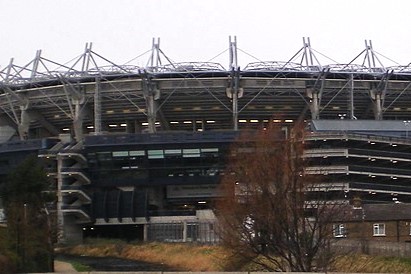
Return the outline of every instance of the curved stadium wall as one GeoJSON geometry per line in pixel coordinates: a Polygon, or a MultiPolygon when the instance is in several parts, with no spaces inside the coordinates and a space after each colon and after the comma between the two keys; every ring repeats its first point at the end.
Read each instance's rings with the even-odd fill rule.
{"type": "MultiPolygon", "coordinates": [[[[227,69],[219,64],[207,62],[191,62],[141,67],[116,65],[92,51],[91,47],[72,66],[59,64],[59,70],[48,69],[47,64],[58,64],[38,55],[29,65],[23,67],[12,64],[0,71],[0,173],[3,179],[29,153],[35,153],[43,160],[57,194],[56,213],[60,241],[80,241],[85,236],[121,236],[133,239],[176,241],[217,241],[210,203],[218,194],[216,187],[225,166],[225,159],[229,146],[242,129],[261,128],[271,123],[279,123],[285,131],[297,122],[305,122],[308,131],[306,156],[313,160],[309,170],[327,177],[327,185],[318,185],[318,191],[326,191],[344,193],[347,201],[359,195],[365,203],[386,203],[409,202],[411,197],[410,140],[408,132],[411,118],[411,70],[406,67],[394,67],[390,68],[349,64],[326,66],[288,62],[261,62],[248,64],[243,70],[234,65],[227,69]],[[97,58],[105,60],[110,66],[99,67],[96,62],[97,58]]],[[[230,44],[230,50],[236,50],[236,45],[230,44]]]]}

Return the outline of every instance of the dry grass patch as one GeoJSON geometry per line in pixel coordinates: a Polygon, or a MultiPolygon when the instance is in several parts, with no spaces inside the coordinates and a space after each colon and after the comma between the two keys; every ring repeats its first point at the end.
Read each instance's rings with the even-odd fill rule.
{"type": "Polygon", "coordinates": [[[163,264],[178,270],[187,271],[218,271],[223,270],[224,260],[226,253],[223,248],[212,246],[202,246],[182,244],[167,244],[152,243],[141,246],[137,245],[130,245],[125,248],[123,252],[123,257],[163,264]]]}
{"type": "Polygon", "coordinates": [[[123,254],[130,258],[164,264],[180,270],[189,271],[217,271],[222,270],[223,261],[221,259],[225,252],[221,248],[217,247],[202,246],[182,244],[164,244],[153,243],[143,246],[128,246],[123,254]]]}
{"type": "MultiPolygon", "coordinates": [[[[102,257],[111,256],[143,261],[152,263],[163,264],[172,269],[182,271],[191,271],[195,272],[204,271],[261,271],[260,266],[250,263],[246,263],[232,256],[232,253],[220,246],[205,246],[192,244],[174,243],[143,243],[129,244],[120,241],[98,242],[66,248],[59,252],[78,255],[82,255],[102,257]]],[[[355,254],[351,255],[338,257],[331,271],[343,273],[411,273],[411,259],[405,258],[389,258],[355,254]]]]}
{"type": "Polygon", "coordinates": [[[170,244],[164,243],[131,244],[119,243],[108,243],[106,244],[98,243],[92,244],[82,245],[66,248],[62,252],[78,255],[96,256],[99,257],[112,256],[154,263],[163,264],[173,269],[184,271],[220,271],[224,270],[225,259],[227,258],[229,253],[221,247],[215,246],[206,246],[174,243],[170,244]]]}
{"type": "Polygon", "coordinates": [[[411,260],[407,258],[400,258],[380,257],[364,255],[351,255],[349,256],[343,256],[339,257],[335,264],[335,268],[340,272],[370,273],[411,273],[411,260]]]}

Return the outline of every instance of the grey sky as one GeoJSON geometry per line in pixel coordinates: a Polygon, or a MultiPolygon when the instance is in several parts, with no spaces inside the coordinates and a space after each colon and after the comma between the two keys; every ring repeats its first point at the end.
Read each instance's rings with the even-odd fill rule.
{"type": "MultiPolygon", "coordinates": [[[[15,63],[22,65],[33,59],[37,49],[42,49],[44,57],[63,63],[82,53],[86,42],[93,42],[93,50],[120,65],[150,49],[152,37],[161,37],[161,49],[174,61],[207,61],[228,48],[228,35],[237,36],[238,48],[264,61],[270,60],[287,61],[302,45],[302,37],[310,37],[313,48],[341,63],[347,63],[364,49],[364,39],[371,39],[375,50],[403,65],[411,63],[411,37],[410,33],[411,19],[409,13],[411,1],[392,0],[388,2],[361,0],[289,0],[285,1],[263,0],[192,0],[69,0],[0,0],[1,7],[0,12],[0,68],[6,67],[11,57],[15,57],[15,63]]],[[[239,62],[243,68],[249,61],[256,61],[239,51],[239,62]]],[[[228,53],[215,60],[226,66],[228,62],[228,53]]],[[[143,58],[135,62],[145,63],[147,59],[143,58]]],[[[393,64],[382,59],[388,66],[393,64]]]]}

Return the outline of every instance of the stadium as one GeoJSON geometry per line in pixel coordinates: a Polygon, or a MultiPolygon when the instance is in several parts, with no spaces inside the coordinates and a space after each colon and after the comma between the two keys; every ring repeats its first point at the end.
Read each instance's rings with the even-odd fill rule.
{"type": "Polygon", "coordinates": [[[117,64],[96,53],[88,43],[83,54],[64,65],[43,57],[40,50],[31,62],[21,67],[12,61],[0,71],[0,174],[2,179],[29,154],[36,154],[44,163],[49,176],[54,182],[57,198],[56,212],[59,242],[80,241],[85,237],[123,236],[131,239],[148,240],[218,242],[214,229],[215,217],[210,209],[212,200],[220,195],[217,190],[219,178],[224,172],[225,162],[229,147],[243,129],[262,128],[271,123],[279,123],[286,133],[296,122],[304,122],[308,132],[305,156],[313,159],[309,170],[326,178],[317,190],[343,193],[348,201],[354,197],[360,197],[364,203],[402,203],[411,201],[411,144],[409,131],[411,126],[411,67],[401,65],[383,66],[383,56],[374,50],[370,41],[365,41],[365,49],[346,64],[321,64],[319,59],[323,55],[311,47],[310,38],[304,38],[302,47],[287,61],[258,61],[239,67],[237,40],[230,37],[227,50],[229,67],[213,62],[174,62],[161,50],[159,40],[153,39],[152,48],[148,52],[147,65],[117,64]]]}

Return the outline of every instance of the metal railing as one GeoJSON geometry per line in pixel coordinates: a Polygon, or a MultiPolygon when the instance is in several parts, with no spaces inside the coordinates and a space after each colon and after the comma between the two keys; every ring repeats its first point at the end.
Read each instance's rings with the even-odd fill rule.
{"type": "Polygon", "coordinates": [[[218,228],[217,223],[213,222],[175,222],[173,223],[160,223],[150,224],[148,227],[148,241],[167,242],[193,242],[205,244],[215,244],[220,242],[220,238],[218,234],[218,228]]]}

